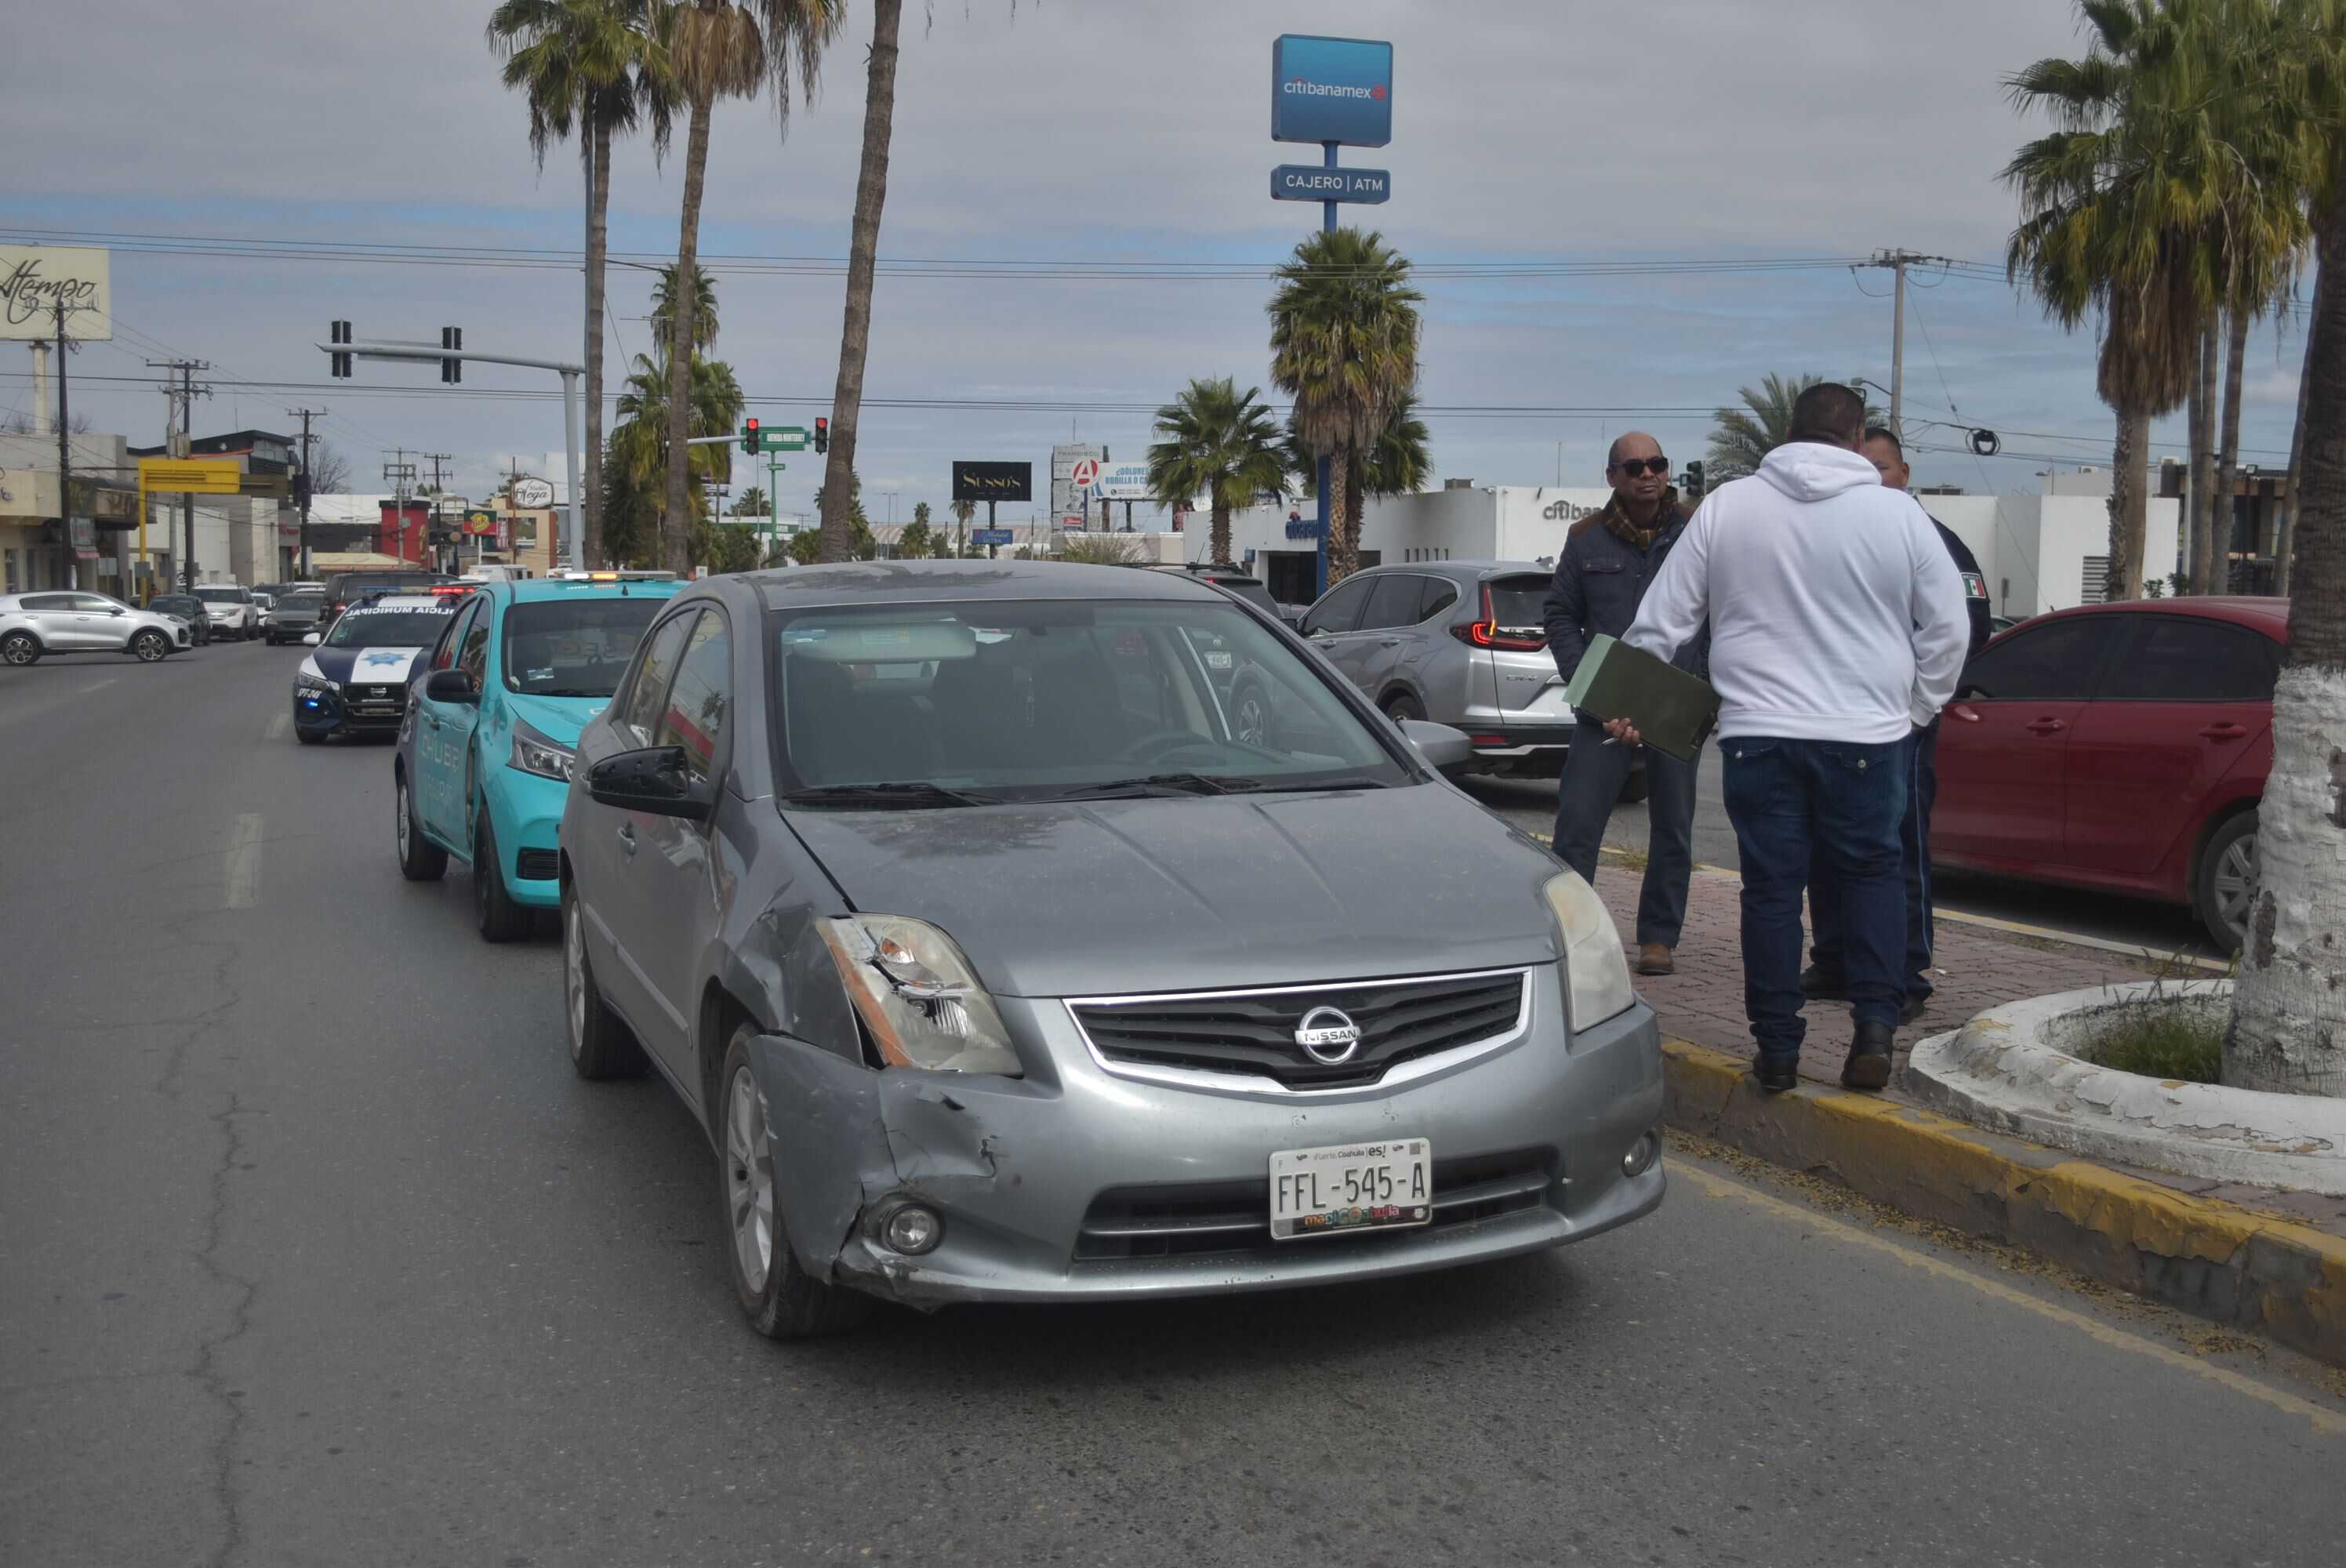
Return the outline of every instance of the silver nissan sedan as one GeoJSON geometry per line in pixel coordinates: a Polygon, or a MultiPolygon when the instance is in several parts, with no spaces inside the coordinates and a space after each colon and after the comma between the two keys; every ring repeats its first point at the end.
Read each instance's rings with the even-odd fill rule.
{"type": "Polygon", "coordinates": [[[1586,883],[1440,778],[1466,738],[1437,725],[1392,723],[1272,616],[1178,574],[1007,561],[859,564],[716,576],[675,597],[646,635],[611,703],[580,735],[559,839],[566,1027],[573,1063],[589,1079],[657,1068],[709,1130],[731,1282],[755,1327],[780,1338],[846,1328],[877,1298],[912,1305],[1154,1298],[1308,1285],[1444,1268],[1575,1242],[1650,1212],[1661,1202],[1662,1066],[1655,1016],[1633,993],[1614,922],[1586,883]],[[1228,697],[1241,680],[1271,691],[1273,721],[1240,736],[1228,697]]]}

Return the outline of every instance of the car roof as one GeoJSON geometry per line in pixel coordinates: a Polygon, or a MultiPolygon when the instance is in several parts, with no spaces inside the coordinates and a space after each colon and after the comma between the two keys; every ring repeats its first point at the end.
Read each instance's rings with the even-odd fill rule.
{"type": "Polygon", "coordinates": [[[556,578],[538,578],[494,581],[477,585],[479,591],[505,597],[516,604],[568,599],[594,599],[632,597],[668,598],[691,585],[680,579],[629,579],[597,581],[556,578]]]}
{"type": "Polygon", "coordinates": [[[462,602],[458,596],[410,594],[380,594],[368,597],[352,608],[409,610],[417,609],[436,609],[444,606],[453,606],[462,602]]]}
{"type": "Polygon", "coordinates": [[[712,592],[729,597],[744,589],[768,608],[783,608],[862,603],[914,603],[947,600],[1182,601],[1227,604],[1229,596],[1187,574],[1135,571],[1126,566],[998,560],[991,561],[874,561],[770,569],[711,577],[693,585],[696,594],[712,592]]]}
{"type": "Polygon", "coordinates": [[[2112,601],[2047,612],[2021,624],[2082,615],[2132,613],[2189,615],[2248,625],[2286,642],[2290,602],[2286,597],[2263,596],[2188,596],[2112,601]]]}

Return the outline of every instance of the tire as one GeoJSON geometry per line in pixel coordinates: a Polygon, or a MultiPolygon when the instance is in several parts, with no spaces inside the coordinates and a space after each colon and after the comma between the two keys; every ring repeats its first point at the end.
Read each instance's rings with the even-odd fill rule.
{"type": "Polygon", "coordinates": [[[1389,696],[1382,707],[1385,715],[1397,725],[1405,720],[1423,720],[1427,717],[1423,705],[1414,697],[1405,691],[1389,696]]]}
{"type": "Polygon", "coordinates": [[[842,1332],[860,1325],[870,1315],[871,1298],[843,1287],[817,1280],[801,1268],[783,1222],[768,1129],[766,1102],[749,1060],[747,1046],[756,1031],[746,1021],[733,1031],[719,1077],[717,1194],[720,1210],[722,1247],[737,1298],[754,1329],[770,1339],[790,1339],[842,1332]]]}
{"type": "Polygon", "coordinates": [[[492,943],[505,943],[528,936],[534,929],[533,911],[514,901],[505,883],[488,812],[484,804],[477,815],[472,866],[476,921],[481,938],[492,943]]]}
{"type": "Polygon", "coordinates": [[[321,744],[324,738],[320,734],[301,728],[297,723],[294,732],[298,742],[308,747],[321,744]]]}
{"type": "MultiPolygon", "coordinates": [[[[395,840],[400,869],[404,879],[413,881],[437,881],[444,876],[447,862],[446,851],[425,839],[416,820],[407,776],[403,769],[395,775],[395,840]]],[[[296,733],[304,744],[316,744],[321,737],[297,728],[296,733]]]]}
{"type": "Polygon", "coordinates": [[[30,667],[39,660],[43,651],[36,638],[27,632],[17,631],[0,638],[0,661],[19,667],[30,667]]]}
{"type": "Polygon", "coordinates": [[[132,638],[129,645],[129,652],[141,662],[151,664],[160,662],[168,656],[171,650],[169,642],[162,634],[150,628],[140,632],[132,638]]]}
{"type": "Polygon", "coordinates": [[[2227,820],[2215,830],[2202,851],[2193,879],[2193,910],[2220,954],[2230,955],[2241,951],[2247,939],[2256,886],[2258,813],[2250,809],[2227,820]]]}
{"type": "Polygon", "coordinates": [[[603,1003],[585,945],[583,920],[573,888],[566,881],[561,896],[566,1032],[570,1058],[577,1076],[587,1081],[602,1081],[639,1075],[648,1065],[640,1045],[625,1023],[603,1003]]]}
{"type": "Polygon", "coordinates": [[[1271,745],[1275,725],[1273,706],[1269,693],[1258,681],[1250,679],[1239,683],[1231,692],[1229,723],[1233,737],[1246,743],[1268,748],[1271,745]]]}

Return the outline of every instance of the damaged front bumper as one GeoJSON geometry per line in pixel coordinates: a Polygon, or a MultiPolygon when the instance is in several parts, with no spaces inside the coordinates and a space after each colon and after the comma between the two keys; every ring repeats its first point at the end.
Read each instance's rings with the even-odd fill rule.
{"type": "Polygon", "coordinates": [[[781,1212],[800,1263],[811,1273],[923,1308],[960,1301],[1055,1301],[1168,1297],[1274,1288],[1410,1273],[1535,1251],[1585,1238],[1653,1211],[1665,1191],[1660,1163],[1627,1176],[1623,1159],[1661,1120],[1663,1084],[1657,1022],[1643,1003],[1566,1044],[1559,974],[1534,971],[1533,1027],[1515,1044],[1439,1077],[1311,1099],[1229,1094],[1137,1082],[1103,1072],[1061,1003],[998,997],[1006,1023],[1029,1048],[1025,1078],[872,1069],[798,1039],[761,1034],[750,1049],[769,1104],[781,1212]],[[1398,1136],[1426,1137],[1435,1156],[1437,1223],[1427,1227],[1276,1242],[1229,1222],[1250,1204],[1267,1222],[1269,1159],[1274,1151],[1398,1136]],[[930,1207],[944,1220],[943,1243],[924,1256],[901,1256],[879,1239],[879,1222],[908,1199],[930,1207]],[[1133,1226],[1102,1219],[1103,1206],[1173,1227],[1132,1244],[1133,1226]],[[1220,1221],[1182,1219],[1185,1203],[1220,1221]],[[1444,1168],[1453,1173],[1451,1203],[1443,1205],[1444,1168]]]}

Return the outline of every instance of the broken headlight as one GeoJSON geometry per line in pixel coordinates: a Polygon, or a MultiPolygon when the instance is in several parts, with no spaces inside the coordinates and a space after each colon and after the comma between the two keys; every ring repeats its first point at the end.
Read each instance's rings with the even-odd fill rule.
{"type": "Polygon", "coordinates": [[[887,1064],[940,1071],[1020,1075],[1022,1069],[996,1007],[974,978],[965,958],[943,931],[924,922],[901,917],[864,914],[824,921],[820,927],[859,1016],[887,1064]]]}
{"type": "Polygon", "coordinates": [[[1627,1010],[1636,1000],[1619,935],[1608,909],[1583,879],[1568,870],[1551,880],[1544,890],[1557,928],[1567,982],[1568,1021],[1576,1033],[1627,1010]]]}

